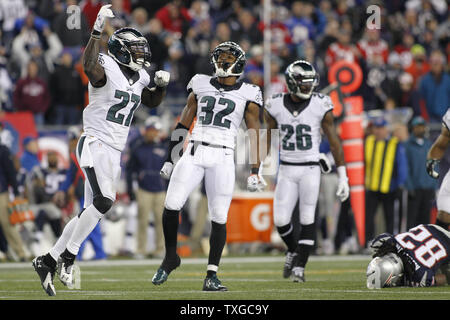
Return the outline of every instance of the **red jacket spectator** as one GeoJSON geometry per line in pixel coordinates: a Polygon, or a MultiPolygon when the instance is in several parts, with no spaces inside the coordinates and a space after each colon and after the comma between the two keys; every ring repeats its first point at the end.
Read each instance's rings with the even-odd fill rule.
{"type": "Polygon", "coordinates": [[[27,77],[19,80],[16,84],[13,96],[14,105],[16,110],[25,111],[30,111],[35,114],[38,113],[44,113],[48,109],[50,102],[50,95],[47,84],[37,76],[38,68],[36,62],[31,62],[28,66],[28,73],[27,77]]]}
{"type": "Polygon", "coordinates": [[[164,29],[171,32],[176,32],[183,33],[185,23],[188,23],[192,20],[187,9],[178,5],[176,0],[159,9],[155,14],[156,18],[160,20],[162,24],[164,29]]]}
{"type": "Polygon", "coordinates": [[[86,17],[90,28],[91,30],[94,24],[98,13],[103,4],[102,1],[94,0],[86,0],[84,4],[82,11],[86,17]]]}
{"type": "Polygon", "coordinates": [[[366,32],[366,37],[362,38],[358,43],[357,46],[363,58],[370,65],[379,63],[383,64],[387,63],[389,52],[389,48],[387,42],[379,37],[379,31],[375,29],[368,29],[366,32]],[[381,58],[381,61],[377,60],[381,58]]]}

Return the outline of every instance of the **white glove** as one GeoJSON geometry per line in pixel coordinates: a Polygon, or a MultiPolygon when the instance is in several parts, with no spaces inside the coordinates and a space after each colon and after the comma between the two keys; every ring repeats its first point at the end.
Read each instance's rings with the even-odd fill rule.
{"type": "Polygon", "coordinates": [[[105,25],[106,18],[112,18],[115,16],[114,15],[111,9],[110,10],[111,4],[109,4],[101,7],[99,11],[95,22],[93,28],[94,30],[100,32],[101,34],[103,30],[105,25]]]}
{"type": "Polygon", "coordinates": [[[349,196],[349,188],[348,179],[341,179],[343,180],[339,180],[336,195],[340,200],[342,202],[344,202],[349,196]]]}
{"type": "Polygon", "coordinates": [[[170,162],[166,161],[168,162],[165,162],[161,170],[160,171],[160,175],[165,179],[170,179],[171,174],[173,170],[174,164],[170,162]]]}
{"type": "Polygon", "coordinates": [[[160,70],[155,73],[154,81],[155,83],[158,87],[166,87],[169,83],[170,77],[170,73],[166,71],[162,70],[160,70]]]}
{"type": "Polygon", "coordinates": [[[267,184],[264,179],[261,175],[259,175],[253,174],[249,176],[247,182],[247,188],[250,192],[254,192],[256,191],[261,192],[267,185],[267,184]]]}

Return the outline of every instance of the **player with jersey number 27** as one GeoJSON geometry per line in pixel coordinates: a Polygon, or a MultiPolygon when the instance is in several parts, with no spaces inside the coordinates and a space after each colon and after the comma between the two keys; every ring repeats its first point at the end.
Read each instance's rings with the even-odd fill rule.
{"type": "Polygon", "coordinates": [[[163,99],[170,77],[168,72],[160,70],[155,73],[154,82],[157,87],[149,88],[151,80],[149,74],[146,70],[150,65],[151,52],[148,43],[141,33],[132,28],[123,28],[115,31],[108,40],[108,55],[100,53],[100,38],[103,31],[106,19],[114,16],[110,5],[103,5],[99,11],[90,38],[83,55],[83,64],[84,70],[89,79],[89,103],[83,111],[83,133],[80,138],[76,149],[78,162],[86,177],[85,184],[84,207],[80,213],[66,224],[61,236],[47,254],[35,258],[32,263],[35,270],[40,278],[42,287],[48,295],[52,296],[56,294],[53,282],[56,271],[62,283],[67,286],[72,285],[74,261],[81,244],[111,207],[115,200],[117,183],[121,172],[120,163],[121,153],[125,146],[134,112],[141,103],[150,108],[157,107],[163,99]]]}
{"type": "Polygon", "coordinates": [[[244,51],[235,42],[225,42],[218,45],[211,54],[211,60],[215,73],[214,77],[198,74],[191,79],[187,87],[189,94],[186,105],[182,112],[180,120],[171,136],[171,143],[169,147],[169,156],[160,173],[165,177],[170,177],[163,215],[163,228],[165,240],[166,253],[162,263],[152,278],[152,284],[159,285],[166,281],[170,273],[180,265],[180,258],[177,254],[177,233],[179,221],[179,213],[191,192],[205,179],[205,186],[211,223],[210,248],[206,276],[203,285],[203,291],[226,291],[227,287],[222,284],[217,275],[220,260],[226,240],[226,223],[235,183],[235,167],[234,158],[235,138],[243,118],[249,130],[255,131],[255,139],[250,139],[251,157],[256,154],[256,160],[252,167],[247,186],[250,191],[261,190],[266,185],[259,173],[259,149],[260,109],[263,105],[261,90],[258,86],[238,81],[238,77],[243,73],[246,60],[244,51]],[[193,120],[197,117],[188,146],[178,162],[174,160],[178,156],[175,146],[180,146],[184,140],[193,120]]]}
{"type": "Polygon", "coordinates": [[[338,198],[343,202],[349,197],[349,188],[342,146],[334,126],[333,105],[329,96],[313,92],[319,81],[318,75],[312,65],[304,60],[299,60],[290,64],[285,71],[285,76],[289,92],[276,94],[266,101],[264,113],[264,118],[267,125],[267,145],[266,150],[270,150],[272,130],[279,130],[280,146],[280,165],[276,185],[274,199],[274,223],[280,236],[286,245],[287,249],[283,273],[284,278],[290,277],[295,282],[305,282],[304,270],[309,256],[314,246],[315,232],[315,211],[319,195],[321,170],[326,172],[319,150],[322,129],[329,141],[332,154],[335,160],[339,181],[337,191],[338,198]],[[295,239],[291,219],[297,201],[299,201],[299,220],[301,226],[299,240],[295,239]]]}

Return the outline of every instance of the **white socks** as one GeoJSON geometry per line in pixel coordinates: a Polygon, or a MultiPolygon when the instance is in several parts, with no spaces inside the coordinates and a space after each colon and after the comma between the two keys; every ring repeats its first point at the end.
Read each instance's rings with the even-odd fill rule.
{"type": "Polygon", "coordinates": [[[50,250],[49,253],[56,262],[63,251],[67,248],[70,253],[77,255],[81,244],[92,231],[103,216],[92,204],[81,213],[80,217],[76,216],[71,219],[65,226],[61,236],[50,250]]]}

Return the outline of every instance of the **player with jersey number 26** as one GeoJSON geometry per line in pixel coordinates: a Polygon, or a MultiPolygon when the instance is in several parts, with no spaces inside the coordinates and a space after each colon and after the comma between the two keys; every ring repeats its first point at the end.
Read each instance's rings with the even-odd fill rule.
{"type": "Polygon", "coordinates": [[[110,5],[103,5],[99,11],[90,38],[83,55],[84,70],[89,79],[89,103],[83,111],[83,133],[78,142],[77,149],[77,159],[86,177],[85,185],[84,208],[79,214],[67,223],[61,236],[47,254],[35,258],[32,263],[35,270],[40,278],[42,287],[48,295],[52,296],[56,294],[53,281],[56,271],[63,285],[72,286],[74,261],[81,244],[111,207],[115,200],[117,183],[121,172],[120,163],[121,153],[124,149],[135,110],[142,104],[150,108],[157,107],[163,99],[170,77],[168,72],[160,70],[155,73],[154,82],[157,87],[149,88],[151,80],[146,68],[150,66],[151,51],[147,42],[140,32],[132,28],[123,28],[115,31],[110,37],[108,43],[108,54],[100,54],[100,36],[103,31],[106,19],[114,16],[110,5]]]}
{"type": "Polygon", "coordinates": [[[287,249],[283,273],[284,278],[290,277],[295,282],[305,282],[304,270],[309,256],[314,246],[315,232],[315,211],[319,194],[321,170],[325,172],[330,168],[325,168],[323,161],[327,162],[319,153],[322,129],[329,141],[332,154],[335,160],[339,181],[337,191],[337,195],[342,202],[349,197],[349,188],[342,146],[334,126],[333,105],[329,96],[314,92],[315,87],[319,84],[318,74],[310,63],[304,60],[297,60],[290,64],[285,71],[285,76],[289,92],[276,94],[266,101],[264,113],[264,118],[267,125],[267,145],[266,150],[270,150],[272,130],[279,130],[280,146],[280,165],[276,185],[274,199],[274,223],[280,236],[286,245],[287,249]],[[291,219],[297,201],[299,201],[299,219],[301,227],[299,239],[295,239],[291,219]]]}
{"type": "Polygon", "coordinates": [[[243,73],[246,60],[245,53],[240,46],[233,42],[225,42],[218,45],[211,54],[211,61],[215,73],[214,77],[198,74],[191,79],[187,87],[189,94],[179,122],[174,130],[169,148],[169,156],[160,173],[165,177],[170,177],[163,215],[163,228],[165,240],[166,253],[162,263],[152,278],[152,284],[159,285],[166,281],[170,273],[180,265],[180,258],[177,254],[177,233],[179,221],[179,213],[191,192],[205,179],[205,186],[211,223],[210,249],[206,275],[203,285],[203,291],[226,291],[227,287],[223,285],[216,275],[226,239],[226,223],[235,183],[235,169],[234,156],[235,140],[240,124],[244,118],[248,130],[254,130],[256,139],[250,139],[252,157],[256,153],[256,160],[252,167],[247,186],[250,191],[261,190],[266,185],[259,173],[259,131],[260,127],[259,114],[263,104],[261,90],[258,86],[238,81],[239,76],[243,73]],[[175,146],[182,144],[195,117],[197,117],[188,146],[180,159],[176,162],[177,153],[175,146]],[[177,130],[180,135],[174,134],[177,130]]]}

